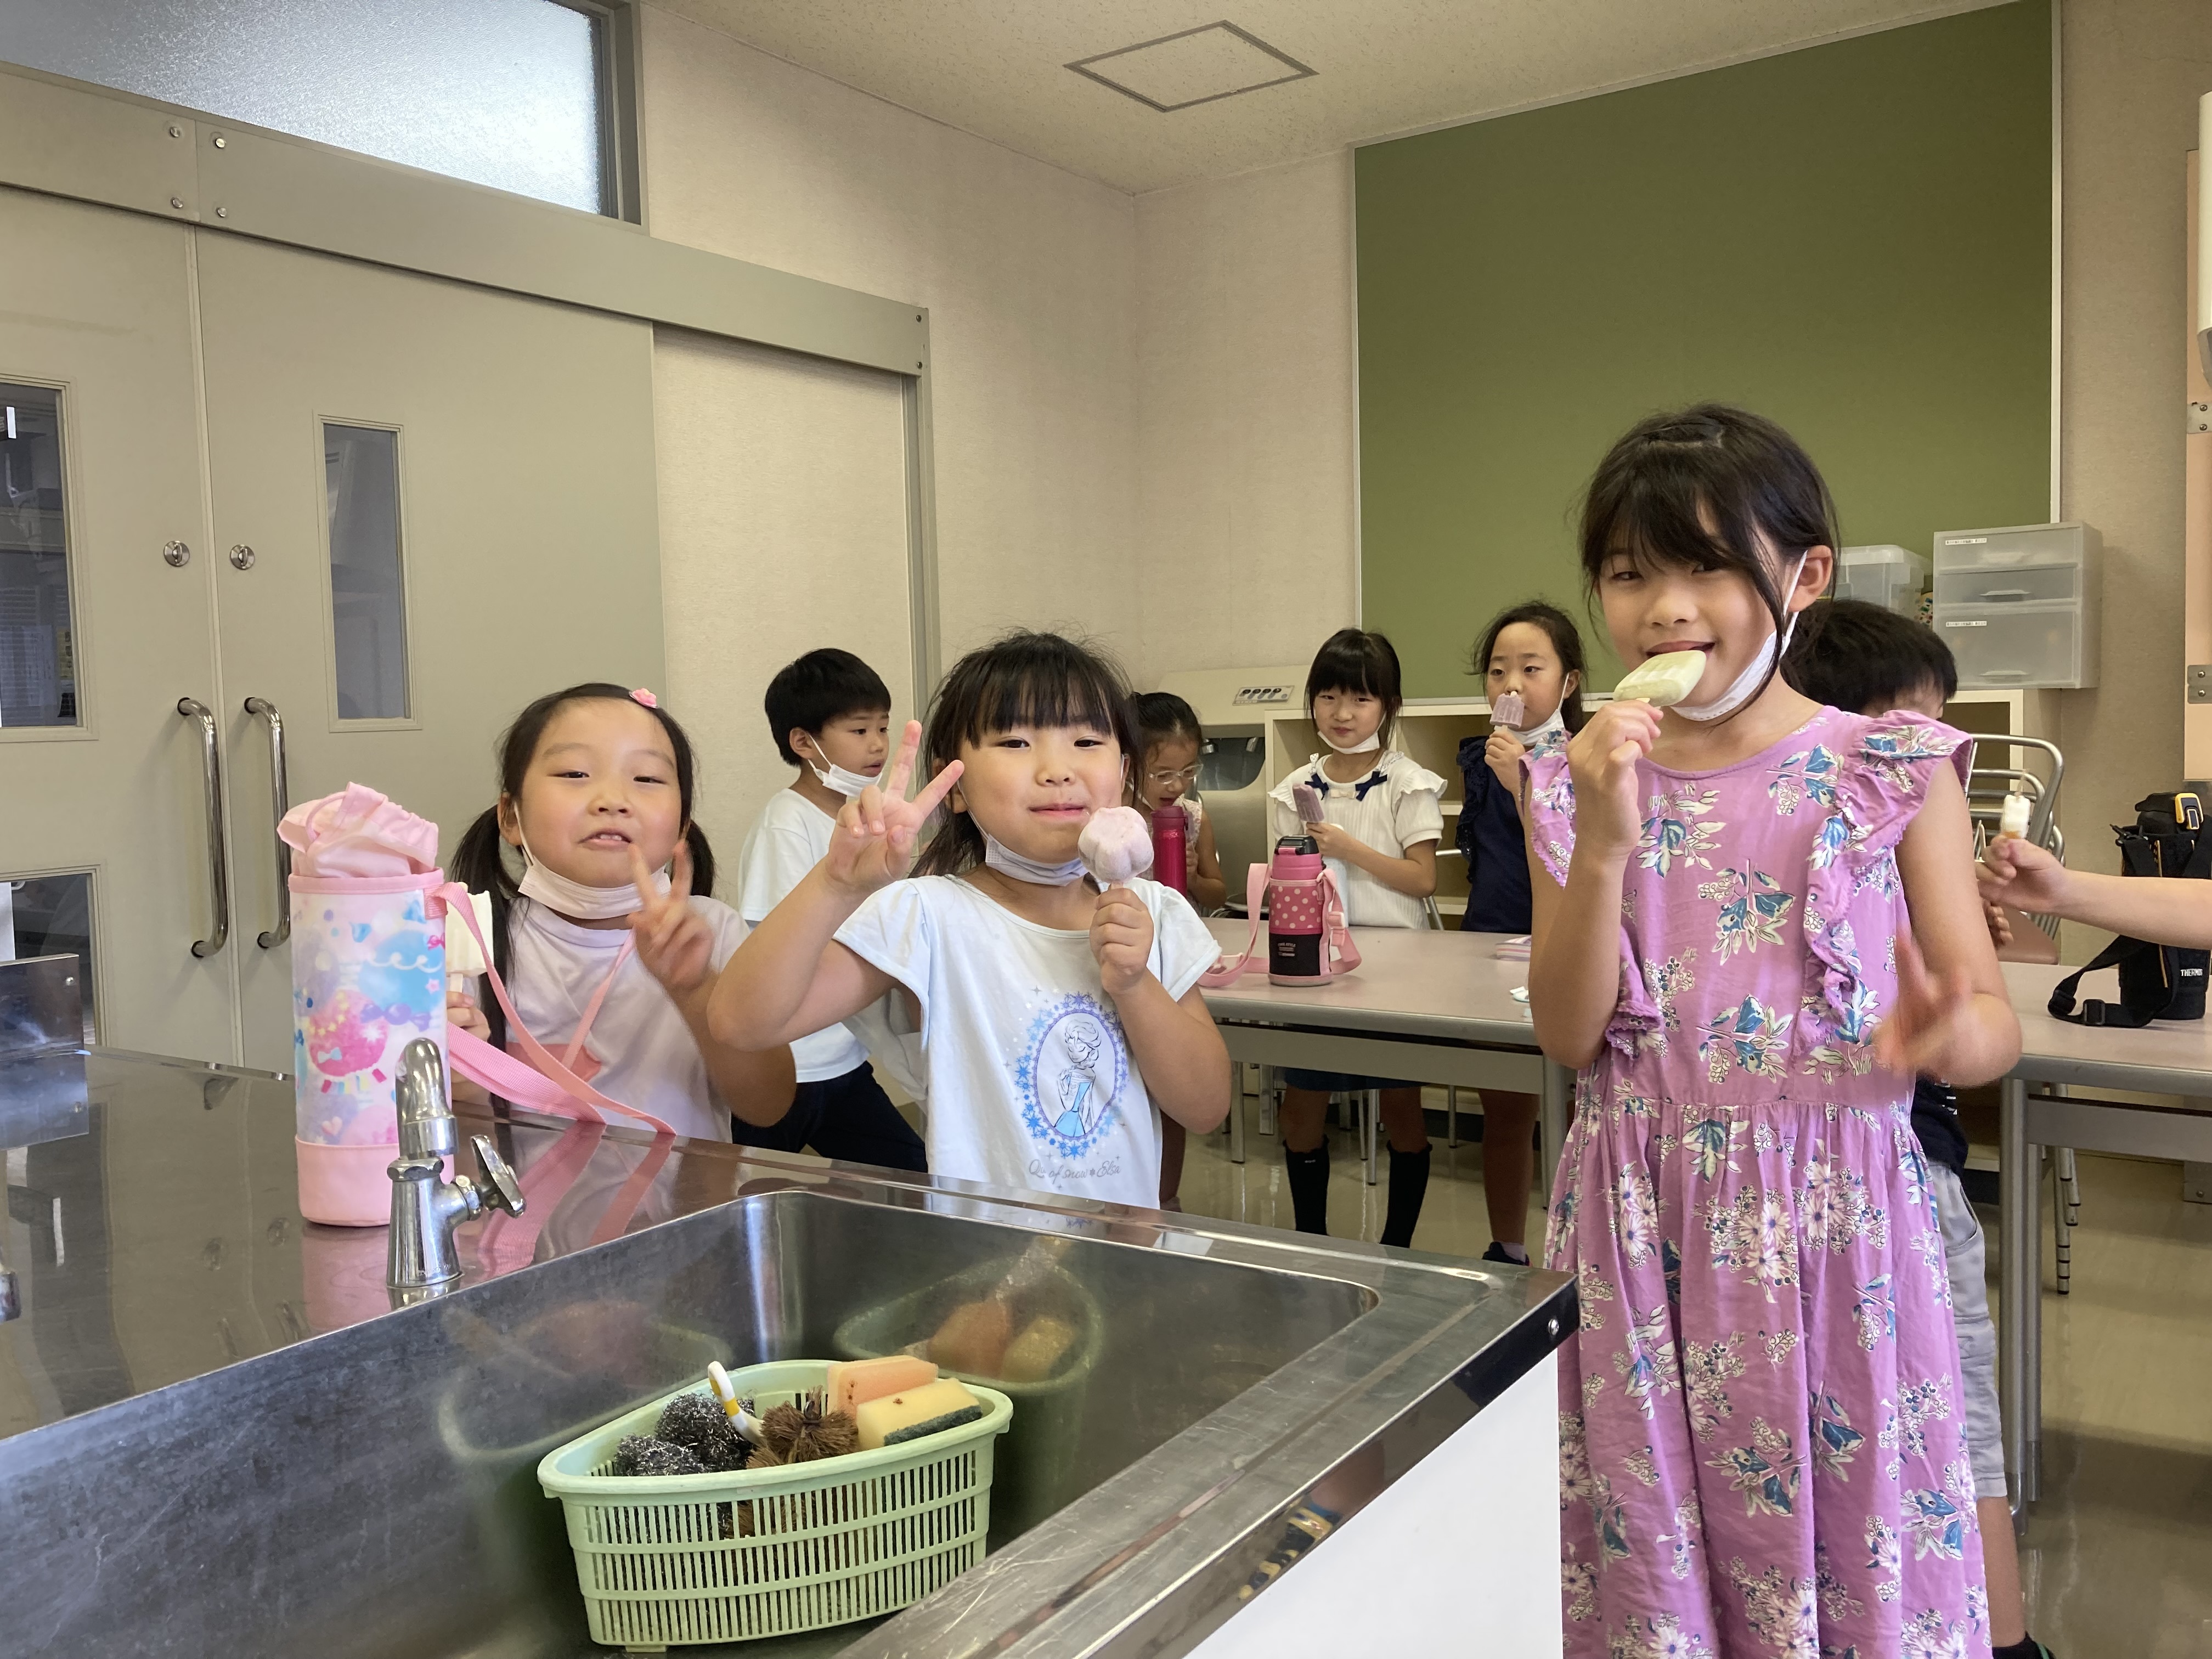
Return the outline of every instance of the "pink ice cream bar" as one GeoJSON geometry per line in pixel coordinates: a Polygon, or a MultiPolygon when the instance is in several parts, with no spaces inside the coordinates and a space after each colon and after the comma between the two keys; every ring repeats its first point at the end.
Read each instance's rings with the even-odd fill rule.
{"type": "Polygon", "coordinates": [[[1091,876],[1102,889],[1122,883],[1150,869],[1154,857],[1150,829],[1146,816],[1131,807],[1115,806],[1097,811],[1082,830],[1078,850],[1091,876]]]}
{"type": "Polygon", "coordinates": [[[1527,725],[1525,702],[1521,693],[1508,690],[1492,701],[1491,707],[1491,720],[1493,729],[1502,728],[1520,729],[1527,725]]]}

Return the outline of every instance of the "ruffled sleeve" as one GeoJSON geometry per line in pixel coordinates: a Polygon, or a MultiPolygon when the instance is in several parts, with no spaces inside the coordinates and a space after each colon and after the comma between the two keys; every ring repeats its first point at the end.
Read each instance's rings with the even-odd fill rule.
{"type": "Polygon", "coordinates": [[[1446,780],[1401,754],[1391,755],[1387,767],[1393,797],[1392,823],[1401,849],[1442,839],[1443,827],[1440,800],[1446,780]]]}
{"type": "Polygon", "coordinates": [[[1924,802],[1937,769],[1948,765],[1965,785],[1972,749],[1966,734],[1910,711],[1896,710],[1875,718],[1844,714],[1812,735],[1806,749],[1786,758],[1769,793],[1784,815],[1809,810],[1824,813],[1810,854],[1804,925],[1808,946],[1821,971],[1820,1006],[1814,1012],[1822,1030],[1812,1058],[1824,1067],[1865,1072],[1881,995],[1868,972],[1863,950],[1880,949],[1905,919],[1902,886],[1895,859],[1895,847],[1924,802]],[[1861,940],[1853,910],[1869,923],[1879,914],[1882,926],[1861,940]]]}
{"type": "Polygon", "coordinates": [[[1564,747],[1539,747],[1522,756],[1521,769],[1527,783],[1525,809],[1532,843],[1540,861],[1557,885],[1565,886],[1574,846],[1575,797],[1568,761],[1564,747]]]}

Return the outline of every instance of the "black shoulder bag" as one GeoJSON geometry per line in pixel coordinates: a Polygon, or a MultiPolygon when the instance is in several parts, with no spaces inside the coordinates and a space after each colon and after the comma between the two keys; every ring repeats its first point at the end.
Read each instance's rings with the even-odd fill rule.
{"type": "MultiPolygon", "coordinates": [[[[2047,1006],[2053,1018],[2085,1025],[2139,1028],[2155,1021],[2202,1020],[2205,1013],[2207,969],[2212,951],[2164,945],[2124,936],[2114,939],[2089,964],[2058,982],[2047,1006]],[[2075,992],[2083,974],[2117,965],[2122,1000],[2116,1004],[2090,999],[2075,1012],[2075,992]]],[[[2212,878],[2212,832],[2204,827],[2201,803],[2193,793],[2152,794],[2136,804],[2137,819],[2134,827],[2114,827],[2125,876],[2212,878]]]]}

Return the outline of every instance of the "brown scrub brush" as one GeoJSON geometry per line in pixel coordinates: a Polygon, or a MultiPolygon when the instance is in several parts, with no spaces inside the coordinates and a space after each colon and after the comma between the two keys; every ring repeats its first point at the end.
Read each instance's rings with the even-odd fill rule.
{"type": "Polygon", "coordinates": [[[753,1451],[745,1467],[755,1469],[773,1468],[847,1455],[858,1448],[858,1429],[852,1417],[842,1412],[824,1413],[823,1395],[818,1390],[804,1396],[801,1402],[775,1406],[762,1415],[763,1443],[753,1451]]]}

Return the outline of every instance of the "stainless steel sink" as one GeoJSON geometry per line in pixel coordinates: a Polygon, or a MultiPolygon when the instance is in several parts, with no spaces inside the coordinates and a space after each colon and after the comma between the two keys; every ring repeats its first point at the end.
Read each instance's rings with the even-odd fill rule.
{"type": "Polygon", "coordinates": [[[722,1146],[685,1154],[721,1162],[720,1204],[403,1310],[299,1340],[0,1439],[0,1654],[592,1655],[559,1506],[541,1495],[534,1469],[543,1454],[592,1425],[698,1376],[706,1362],[837,1356],[864,1330],[876,1341],[927,1336],[946,1295],[1036,1261],[1038,1249],[1101,1316],[1098,1344],[1076,1398],[1017,1414],[994,1481],[992,1557],[939,1595],[890,1620],[702,1654],[1177,1654],[1225,1619],[1290,1507],[1318,1480],[1363,1452],[1402,1473],[1558,1342],[1574,1305],[1565,1280],[1185,1218],[1093,1210],[838,1167],[763,1162],[722,1146]]]}

